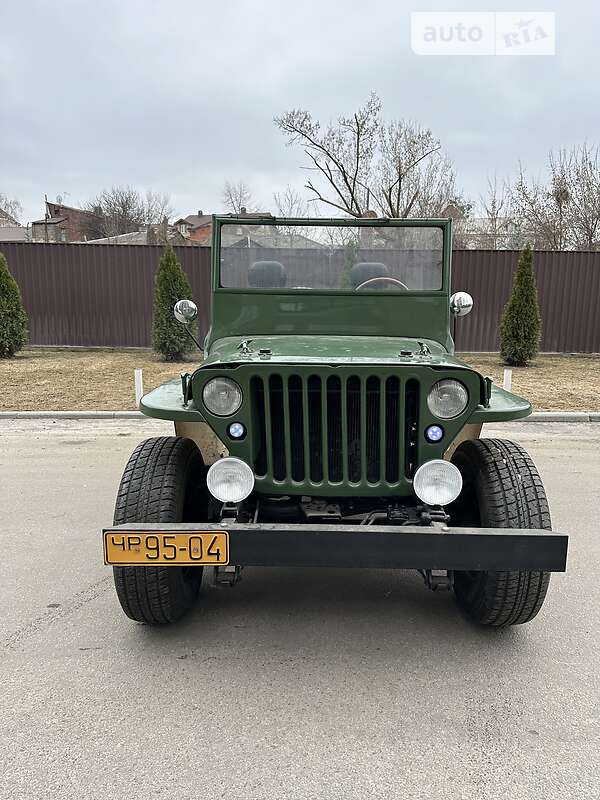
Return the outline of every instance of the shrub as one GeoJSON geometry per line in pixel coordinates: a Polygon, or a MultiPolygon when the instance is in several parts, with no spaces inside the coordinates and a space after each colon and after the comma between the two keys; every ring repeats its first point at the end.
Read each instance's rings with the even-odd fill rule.
{"type": "Polygon", "coordinates": [[[28,319],[22,303],[21,294],[17,283],[9,270],[6,258],[0,252],[0,358],[10,358],[26,344],[28,336],[27,331],[28,319]]]}
{"type": "MultiPolygon", "coordinates": [[[[183,325],[173,317],[173,308],[176,302],[181,299],[192,299],[192,294],[190,285],[170,243],[165,249],[155,276],[155,285],[153,319],[153,347],[156,352],[161,354],[166,361],[181,361],[186,353],[194,349],[194,344],[187,334],[183,325]]],[[[188,329],[194,335],[196,325],[192,324],[188,329]]]]}
{"type": "Polygon", "coordinates": [[[519,257],[511,295],[502,315],[500,330],[501,348],[501,355],[506,364],[513,366],[526,366],[529,361],[537,355],[541,332],[541,323],[533,261],[533,255],[530,245],[526,245],[519,257]]]}

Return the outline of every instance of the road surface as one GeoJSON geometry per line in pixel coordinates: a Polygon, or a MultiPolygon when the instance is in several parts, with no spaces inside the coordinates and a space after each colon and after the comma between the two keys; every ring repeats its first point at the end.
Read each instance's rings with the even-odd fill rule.
{"type": "Polygon", "coordinates": [[[537,798],[595,798],[600,796],[600,605],[598,587],[600,536],[597,509],[600,480],[600,425],[512,424],[485,433],[514,437],[529,449],[540,468],[549,494],[555,528],[571,534],[569,573],[553,576],[547,603],[534,623],[502,631],[478,629],[461,617],[450,593],[426,591],[418,574],[355,570],[247,569],[237,589],[206,589],[194,613],[172,628],[152,629],[128,621],[118,606],[109,569],[101,564],[99,528],[111,520],[114,496],[123,465],[139,439],[170,431],[167,422],[5,422],[0,431],[1,580],[0,797],[18,799],[227,798],[254,799],[463,798],[470,800],[537,798]]]}

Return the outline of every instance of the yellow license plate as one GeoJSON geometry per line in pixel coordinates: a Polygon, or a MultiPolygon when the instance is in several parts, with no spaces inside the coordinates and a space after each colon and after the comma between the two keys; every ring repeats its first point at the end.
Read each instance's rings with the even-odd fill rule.
{"type": "Polygon", "coordinates": [[[109,531],[104,531],[104,559],[106,564],[115,565],[141,565],[150,566],[158,564],[165,565],[227,565],[229,561],[229,544],[227,532],[179,532],[175,533],[163,532],[109,531]]]}

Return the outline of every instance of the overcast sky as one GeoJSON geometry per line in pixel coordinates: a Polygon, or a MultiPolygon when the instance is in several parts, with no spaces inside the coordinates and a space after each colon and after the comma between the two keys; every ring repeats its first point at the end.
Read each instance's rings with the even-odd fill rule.
{"type": "Polygon", "coordinates": [[[600,9],[596,2],[520,3],[432,3],[436,10],[541,10],[557,12],[557,54],[553,57],[438,57],[414,55],[410,45],[410,11],[424,9],[416,3],[377,1],[228,2],[115,0],[6,3],[0,9],[0,191],[22,201],[24,222],[43,216],[43,197],[62,195],[65,203],[76,206],[112,184],[128,184],[170,193],[176,213],[219,212],[223,181],[244,179],[266,210],[273,209],[272,194],[289,184],[302,188],[302,152],[288,148],[271,121],[274,115],[293,107],[307,108],[324,121],[355,109],[374,90],[382,97],[386,116],[410,118],[432,129],[456,164],[459,186],[475,200],[488,175],[511,175],[519,158],[536,174],[543,168],[548,149],[600,139],[599,45],[600,9]]]}

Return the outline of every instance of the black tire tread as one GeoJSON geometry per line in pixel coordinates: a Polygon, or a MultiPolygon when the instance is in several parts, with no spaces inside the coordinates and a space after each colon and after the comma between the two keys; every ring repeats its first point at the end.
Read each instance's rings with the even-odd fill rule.
{"type": "MultiPolygon", "coordinates": [[[[193,441],[178,437],[158,437],[143,441],[136,447],[125,468],[117,495],[114,517],[114,525],[130,522],[182,522],[185,501],[186,479],[192,467],[202,462],[199,450],[193,441]]],[[[198,590],[202,570],[198,567],[197,579],[190,587],[183,581],[181,568],[168,566],[128,567],[114,566],[113,571],[117,595],[125,614],[133,620],[150,624],[168,624],[182,616],[193,602],[198,590]]]]}
{"type": "MultiPolygon", "coordinates": [[[[518,444],[511,441],[498,439],[478,439],[462,443],[456,451],[452,459],[474,484],[479,509],[481,525],[493,527],[551,529],[550,513],[542,480],[529,454],[518,444]]],[[[455,577],[455,590],[458,601],[468,615],[481,624],[501,627],[528,622],[537,615],[544,601],[551,573],[539,571],[480,572],[474,580],[468,573],[457,573],[455,577]]]]}

